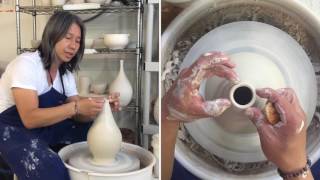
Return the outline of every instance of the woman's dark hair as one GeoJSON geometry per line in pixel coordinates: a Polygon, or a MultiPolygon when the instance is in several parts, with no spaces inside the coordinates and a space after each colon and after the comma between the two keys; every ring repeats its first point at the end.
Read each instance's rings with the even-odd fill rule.
{"type": "Polygon", "coordinates": [[[60,11],[53,14],[50,18],[45,27],[42,37],[41,43],[38,48],[45,69],[49,69],[52,63],[53,58],[55,57],[55,53],[54,48],[57,42],[61,40],[67,33],[69,29],[73,23],[77,24],[80,28],[81,32],[81,37],[79,50],[76,54],[69,62],[61,64],[59,71],[62,75],[68,70],[72,73],[75,69],[79,69],[79,63],[83,56],[84,51],[85,27],[81,19],[77,16],[66,11],[60,11]]]}

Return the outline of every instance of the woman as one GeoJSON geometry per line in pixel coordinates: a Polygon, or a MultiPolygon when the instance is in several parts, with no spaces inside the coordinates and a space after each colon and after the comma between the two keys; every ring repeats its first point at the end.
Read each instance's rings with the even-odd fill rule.
{"type": "MultiPolygon", "coordinates": [[[[36,52],[24,53],[19,56],[9,64],[0,81],[0,131],[2,135],[0,139],[0,152],[3,159],[8,163],[10,167],[17,176],[19,180],[24,180],[28,179],[33,180],[66,180],[70,179],[68,172],[58,155],[48,147],[63,142],[67,142],[71,143],[85,140],[90,123],[98,114],[102,110],[104,103],[104,98],[80,98],[77,94],[75,79],[72,73],[78,66],[84,51],[85,28],[80,18],[68,12],[56,12],[49,20],[44,30],[41,43],[36,52]]],[[[114,109],[119,109],[119,95],[111,95],[110,101],[114,109]]]]}
{"type": "MultiPolygon", "coordinates": [[[[228,79],[236,84],[239,80],[233,69],[235,66],[226,55],[219,52],[212,52],[203,54],[190,68],[183,69],[172,86],[162,99],[162,119],[161,136],[162,179],[167,180],[171,179],[172,168],[174,156],[174,148],[180,122],[190,122],[196,119],[206,117],[215,117],[220,115],[231,106],[231,102],[227,99],[217,99],[213,101],[206,101],[200,96],[199,91],[201,80],[214,76],[228,79]]],[[[307,158],[306,145],[306,117],[293,90],[289,88],[275,90],[267,88],[257,90],[257,95],[275,104],[275,106],[280,116],[281,121],[274,125],[268,123],[260,109],[253,107],[246,109],[245,113],[256,127],[260,138],[261,147],[267,159],[275,164],[278,168],[279,175],[286,179],[298,180],[301,179],[309,180],[313,179],[310,169],[310,162],[307,158]]],[[[179,179],[187,179],[179,172],[179,179]]]]}

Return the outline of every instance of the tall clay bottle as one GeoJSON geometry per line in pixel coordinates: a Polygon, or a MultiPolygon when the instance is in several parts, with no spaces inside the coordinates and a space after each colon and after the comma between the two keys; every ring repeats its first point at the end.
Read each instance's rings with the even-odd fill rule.
{"type": "Polygon", "coordinates": [[[109,102],[106,98],[103,110],[98,116],[89,130],[87,137],[87,141],[90,151],[93,156],[92,163],[99,165],[105,165],[114,162],[115,156],[119,152],[122,140],[122,136],[120,130],[117,125],[113,117],[109,102]]]}
{"type": "Polygon", "coordinates": [[[128,79],[124,71],[124,69],[123,60],[120,60],[120,69],[118,74],[116,78],[111,84],[109,88],[109,93],[115,92],[119,92],[120,94],[120,106],[122,107],[127,106],[130,102],[132,98],[133,90],[129,80],[128,79]]]}

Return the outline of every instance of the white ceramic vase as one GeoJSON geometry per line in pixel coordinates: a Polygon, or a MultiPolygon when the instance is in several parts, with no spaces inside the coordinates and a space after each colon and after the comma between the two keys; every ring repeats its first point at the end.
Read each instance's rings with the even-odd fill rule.
{"type": "Polygon", "coordinates": [[[79,94],[82,96],[87,96],[90,92],[91,78],[87,76],[80,76],[79,81],[79,94]]]}
{"type": "Polygon", "coordinates": [[[122,136],[120,130],[114,120],[110,106],[109,102],[106,98],[103,110],[98,116],[89,130],[87,136],[87,141],[89,149],[93,156],[92,163],[99,165],[104,165],[113,163],[116,155],[119,151],[122,140],[122,136]]]}
{"type": "Polygon", "coordinates": [[[111,84],[109,88],[109,93],[119,92],[120,94],[120,106],[122,107],[127,106],[130,102],[132,98],[133,90],[129,80],[128,79],[124,71],[124,64],[123,60],[120,60],[120,69],[118,74],[116,78],[111,84]]]}

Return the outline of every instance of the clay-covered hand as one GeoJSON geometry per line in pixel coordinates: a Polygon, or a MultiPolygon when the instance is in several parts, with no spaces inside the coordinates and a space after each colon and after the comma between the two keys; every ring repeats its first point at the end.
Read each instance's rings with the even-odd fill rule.
{"type": "Polygon", "coordinates": [[[84,98],[78,101],[78,114],[83,115],[87,117],[90,117],[90,119],[95,119],[97,116],[102,110],[105,102],[104,97],[91,97],[89,98],[84,98]]]}
{"type": "Polygon", "coordinates": [[[119,103],[120,99],[120,93],[118,92],[112,92],[114,93],[110,93],[108,97],[109,103],[111,107],[112,111],[119,111],[120,109],[120,101],[119,103]]]}
{"type": "Polygon", "coordinates": [[[263,98],[265,98],[273,104],[280,117],[280,121],[274,125],[272,125],[266,120],[265,116],[260,109],[253,107],[247,109],[245,113],[250,118],[257,128],[259,135],[262,149],[267,159],[276,164],[283,172],[292,172],[305,166],[306,162],[306,131],[307,127],[306,116],[299,103],[299,101],[294,91],[289,88],[275,90],[268,88],[256,90],[257,95],[263,98]]]}
{"type": "Polygon", "coordinates": [[[235,83],[239,81],[238,77],[233,69],[235,66],[230,60],[227,56],[220,52],[210,52],[202,55],[197,59],[195,63],[188,68],[182,70],[177,79],[169,90],[166,94],[163,99],[163,107],[168,108],[169,116],[166,118],[168,119],[184,121],[191,121],[195,119],[207,117],[217,116],[221,114],[228,108],[231,106],[231,102],[227,99],[218,99],[211,101],[205,101],[203,97],[199,93],[199,88],[202,80],[215,76],[217,76],[228,79],[235,83]]]}

